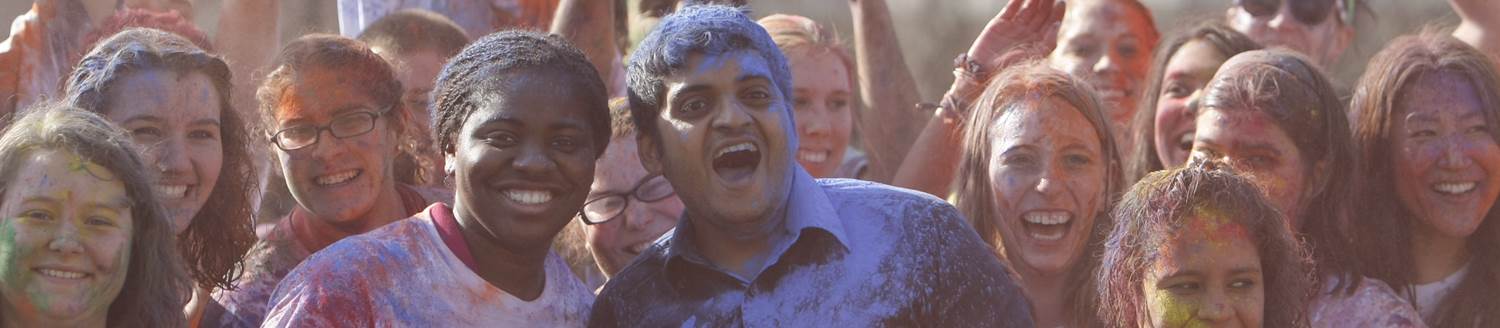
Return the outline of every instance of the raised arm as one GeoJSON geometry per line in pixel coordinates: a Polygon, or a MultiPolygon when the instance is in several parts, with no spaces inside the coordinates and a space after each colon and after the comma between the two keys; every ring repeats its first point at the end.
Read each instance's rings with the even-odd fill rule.
{"type": "Polygon", "coordinates": [[[1021,58],[1045,56],[1055,46],[1058,27],[1065,11],[1065,3],[1055,0],[1012,0],[989,22],[965,54],[955,71],[955,80],[944,96],[942,104],[930,117],[926,126],[906,156],[892,181],[893,185],[919,190],[940,197],[946,197],[951,190],[951,185],[959,163],[963,145],[959,141],[965,127],[963,123],[969,110],[990,110],[971,108],[982,92],[990,76],[1006,67],[1008,63],[1021,58]]]}
{"type": "Polygon", "coordinates": [[[561,0],[550,28],[551,33],[561,35],[583,51],[607,85],[612,80],[613,68],[612,63],[619,54],[614,42],[615,36],[615,0],[561,0]]]}
{"type": "Polygon", "coordinates": [[[862,112],[859,118],[861,142],[869,159],[869,165],[867,179],[882,182],[891,182],[898,167],[923,128],[922,123],[929,117],[927,112],[913,109],[922,99],[915,80],[906,64],[889,9],[885,0],[849,0],[854,24],[858,83],[862,112]]]}

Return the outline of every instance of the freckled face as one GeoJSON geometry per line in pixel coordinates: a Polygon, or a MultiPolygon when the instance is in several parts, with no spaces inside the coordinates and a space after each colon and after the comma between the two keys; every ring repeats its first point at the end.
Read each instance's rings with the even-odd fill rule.
{"type": "Polygon", "coordinates": [[[1424,75],[1402,88],[1392,117],[1391,140],[1391,158],[1398,196],[1403,205],[1423,222],[1426,230],[1452,238],[1468,238],[1484,220],[1500,194],[1500,150],[1484,116],[1484,109],[1472,84],[1459,73],[1444,72],[1424,75]]]}
{"type": "Polygon", "coordinates": [[[648,171],[660,171],[671,183],[692,217],[730,231],[763,231],[773,213],[785,205],[790,189],[794,162],[790,158],[796,142],[788,137],[791,133],[790,104],[771,79],[771,68],[765,59],[750,51],[737,51],[714,56],[692,55],[682,72],[663,79],[667,91],[660,114],[655,122],[660,138],[638,138],[639,152],[648,171]]]}
{"type": "Polygon", "coordinates": [[[793,107],[796,112],[794,116],[799,137],[799,147],[796,154],[798,162],[815,178],[833,177],[841,163],[848,145],[853,125],[851,102],[852,93],[847,69],[835,54],[824,52],[812,52],[803,50],[790,52],[787,57],[793,74],[793,107]]]}
{"type": "Polygon", "coordinates": [[[1192,144],[1195,121],[1204,88],[1227,57],[1216,49],[1210,43],[1200,40],[1194,40],[1186,43],[1173,54],[1164,71],[1161,84],[1161,93],[1157,95],[1153,140],[1159,161],[1166,167],[1175,167],[1186,163],[1192,144]]]}
{"type": "Polygon", "coordinates": [[[1200,113],[1196,121],[1196,132],[1190,161],[1215,161],[1228,164],[1258,187],[1266,196],[1288,219],[1293,230],[1299,229],[1301,220],[1300,214],[1307,205],[1303,202],[1309,198],[1308,185],[1311,166],[1292,140],[1268,114],[1258,110],[1236,110],[1230,111],[1208,108],[1200,113]]]}
{"type": "Polygon", "coordinates": [[[605,145],[594,145],[593,129],[588,122],[588,111],[604,109],[603,103],[591,107],[575,78],[549,70],[521,70],[506,73],[496,94],[467,117],[455,138],[454,149],[446,153],[446,160],[454,166],[455,197],[456,201],[454,211],[460,221],[477,223],[497,243],[523,249],[549,246],[553,238],[581,208],[593,179],[596,149],[605,145]]]}
{"type": "Polygon", "coordinates": [[[996,198],[995,203],[997,217],[991,218],[998,229],[1009,258],[1021,269],[1043,273],[1065,273],[1082,257],[1103,197],[1107,174],[1100,136],[1081,112],[1064,101],[1048,99],[1038,103],[1022,105],[1005,113],[991,126],[993,151],[990,162],[991,186],[996,198]]]}
{"type": "Polygon", "coordinates": [[[1185,228],[1160,243],[1156,259],[1146,270],[1142,287],[1149,321],[1140,325],[1152,327],[1261,327],[1265,301],[1262,271],[1259,254],[1246,228],[1225,218],[1200,216],[1191,218],[1185,228]]]}
{"type": "Polygon", "coordinates": [[[0,293],[3,297],[3,313],[27,321],[60,325],[83,325],[93,322],[103,323],[110,305],[122,288],[126,278],[131,247],[132,219],[124,185],[105,168],[63,151],[37,150],[21,160],[12,182],[6,184],[0,211],[4,216],[0,224],[0,293]]]}
{"type": "Polygon", "coordinates": [[[1066,16],[1059,30],[1057,46],[1048,58],[1050,66],[1087,80],[1094,86],[1105,103],[1106,113],[1117,136],[1116,141],[1127,141],[1130,120],[1136,109],[1136,94],[1139,89],[1139,82],[1145,79],[1150,66],[1150,50],[1158,41],[1149,33],[1154,23],[1140,13],[1116,1],[1080,1],[1076,4],[1070,1],[1066,16]]]}
{"type": "MultiPolygon", "coordinates": [[[[613,138],[602,157],[598,160],[589,199],[593,200],[609,194],[624,195],[624,209],[617,217],[601,224],[583,225],[588,247],[606,276],[612,277],[627,265],[654,241],[675,225],[684,208],[682,201],[675,195],[653,202],[646,202],[629,195],[648,174],[640,162],[635,139],[631,137],[613,138]]],[[[656,182],[647,182],[639,188],[641,194],[659,194],[653,190],[672,188],[663,178],[656,182]]]]}
{"type": "MultiPolygon", "coordinates": [[[[278,158],[289,189],[300,206],[323,219],[331,219],[335,223],[354,224],[374,207],[376,198],[384,191],[395,188],[391,167],[397,152],[397,136],[389,112],[376,118],[373,129],[366,133],[346,138],[334,137],[328,130],[319,131],[318,143],[291,151],[276,149],[278,158]]],[[[348,73],[323,69],[311,69],[299,73],[278,104],[275,131],[300,126],[326,127],[336,119],[347,118],[361,112],[381,112],[387,106],[396,104],[378,104],[374,98],[361,90],[355,76],[348,73]]]]}
{"type": "Polygon", "coordinates": [[[207,76],[201,73],[180,74],[170,70],[146,70],[132,73],[122,78],[109,90],[106,117],[129,132],[133,141],[144,149],[144,160],[161,175],[154,188],[165,207],[177,234],[183,233],[214,190],[223,165],[223,150],[220,114],[220,96],[207,76]]]}

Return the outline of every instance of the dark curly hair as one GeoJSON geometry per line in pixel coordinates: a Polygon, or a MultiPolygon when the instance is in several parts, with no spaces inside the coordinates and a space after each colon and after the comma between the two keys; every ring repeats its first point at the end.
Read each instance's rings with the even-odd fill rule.
{"type": "Polygon", "coordinates": [[[440,73],[433,91],[432,130],[440,152],[453,153],[456,135],[469,115],[489,102],[501,83],[511,76],[506,73],[528,69],[542,69],[552,74],[563,74],[574,84],[566,87],[578,88],[589,107],[587,120],[592,129],[593,144],[601,146],[596,149],[595,158],[603,154],[611,134],[610,116],[606,89],[598,73],[582,52],[559,36],[530,31],[511,30],[491,34],[472,43],[451,60],[440,73]]]}
{"type": "MultiPolygon", "coordinates": [[[[1149,173],[1168,167],[1160,162],[1155,143],[1155,118],[1159,99],[1163,91],[1166,66],[1183,46],[1192,41],[1201,41],[1211,46],[1227,58],[1243,52],[1263,48],[1241,32],[1235,31],[1218,20],[1210,20],[1201,22],[1187,30],[1178,33],[1161,43],[1155,51],[1151,68],[1147,76],[1147,86],[1141,95],[1137,110],[1131,122],[1132,144],[1133,149],[1123,150],[1128,152],[1125,164],[1125,183],[1132,183],[1149,173]]],[[[1175,163],[1170,166],[1180,166],[1184,163],[1175,163]]]]}
{"type": "MultiPolygon", "coordinates": [[[[1397,38],[1370,60],[1370,68],[1359,80],[1351,105],[1354,143],[1362,165],[1356,179],[1366,184],[1358,198],[1362,210],[1359,227],[1366,228],[1354,237],[1364,243],[1354,255],[1365,259],[1368,274],[1410,294],[1416,268],[1412,246],[1412,227],[1425,223],[1398,200],[1394,181],[1395,171],[1390,158],[1399,151],[1392,140],[1395,133],[1392,122],[1403,117],[1396,105],[1406,89],[1425,75],[1445,73],[1462,76],[1474,89],[1482,104],[1482,114],[1490,136],[1500,141],[1500,76],[1489,57],[1451,36],[1428,30],[1417,34],[1397,38]]],[[[1492,294],[1500,289],[1500,208],[1491,207],[1480,225],[1466,241],[1471,255],[1468,274],[1438,306],[1434,320],[1427,323],[1435,327],[1475,327],[1500,323],[1500,300],[1492,294]]]]}
{"type": "Polygon", "coordinates": [[[232,289],[246,252],[256,240],[252,225],[252,194],[258,190],[258,178],[253,167],[247,123],[231,105],[231,74],[223,60],[200,49],[183,37],[156,29],[134,28],[116,34],[102,42],[84,57],[68,79],[66,90],[67,99],[77,108],[104,115],[113,110],[109,91],[123,78],[137,72],[152,70],[169,70],[183,74],[199,73],[208,77],[219,96],[220,140],[223,151],[223,168],[203,207],[194,214],[190,224],[178,238],[177,248],[188,263],[188,271],[198,287],[204,289],[232,289]]]}
{"type": "MultiPolygon", "coordinates": [[[[174,248],[173,230],[151,187],[154,181],[131,141],[122,131],[98,115],[59,102],[40,104],[9,126],[0,137],[0,181],[13,181],[23,161],[30,153],[40,150],[66,151],[92,163],[102,166],[121,181],[130,200],[132,227],[129,260],[124,286],[110,304],[106,320],[108,326],[133,327],[185,327],[182,309],[191,291],[178,253],[174,248]]],[[[0,185],[0,197],[6,191],[0,185]]]]}
{"type": "Polygon", "coordinates": [[[1284,216],[1247,180],[1223,169],[1195,166],[1160,171],[1149,174],[1127,192],[1116,206],[1112,214],[1117,223],[1108,236],[1099,269],[1095,275],[1100,301],[1099,314],[1101,319],[1117,327],[1141,327],[1140,320],[1148,319],[1143,286],[1147,269],[1157,260],[1158,250],[1173,237],[1181,234],[1190,221],[1204,219],[1204,215],[1219,215],[1247,229],[1255,245],[1264,278],[1264,327],[1305,327],[1309,326],[1307,309],[1314,291],[1311,259],[1289,230],[1284,216]]]}

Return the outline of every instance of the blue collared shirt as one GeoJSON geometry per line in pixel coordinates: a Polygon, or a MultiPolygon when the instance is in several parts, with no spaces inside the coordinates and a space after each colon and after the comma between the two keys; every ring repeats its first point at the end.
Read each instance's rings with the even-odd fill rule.
{"type": "Polygon", "coordinates": [[[800,326],[809,327],[936,326],[1033,327],[1029,305],[1006,267],[952,206],[937,198],[916,192],[865,181],[838,179],[815,180],[799,167],[795,171],[780,236],[774,236],[765,266],[751,277],[739,277],[703,258],[693,242],[691,220],[687,218],[609,282],[595,302],[589,325],[594,327],[727,326],[800,326]]]}

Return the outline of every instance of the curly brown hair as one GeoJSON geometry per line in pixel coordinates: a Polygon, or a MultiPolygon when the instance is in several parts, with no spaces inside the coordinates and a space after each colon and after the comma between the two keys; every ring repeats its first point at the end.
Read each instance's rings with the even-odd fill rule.
{"type": "MultiPolygon", "coordinates": [[[[1354,143],[1362,165],[1356,179],[1366,184],[1358,198],[1362,208],[1360,230],[1353,238],[1364,244],[1357,248],[1363,251],[1347,254],[1363,258],[1370,277],[1384,280],[1399,290],[1405,289],[1410,297],[1416,266],[1412,249],[1412,226],[1425,224],[1399,201],[1393,178],[1396,174],[1391,159],[1395,152],[1393,138],[1393,121],[1403,117],[1396,105],[1406,89],[1424,75],[1444,73],[1462,76],[1474,87],[1482,104],[1482,113],[1490,137],[1500,140],[1500,74],[1486,55],[1456,39],[1430,29],[1417,34],[1397,38],[1370,60],[1370,67],[1360,79],[1351,104],[1354,143]]],[[[1434,327],[1475,327],[1500,323],[1500,301],[1491,294],[1500,289],[1500,232],[1500,208],[1492,207],[1479,227],[1466,241],[1472,256],[1468,274],[1439,305],[1434,320],[1428,323],[1434,327]]]]}
{"type": "MultiPolygon", "coordinates": [[[[127,196],[131,201],[132,232],[127,272],[123,288],[110,304],[106,320],[108,326],[137,327],[185,327],[182,309],[191,291],[179,255],[174,248],[173,230],[151,187],[154,181],[130,140],[123,132],[98,115],[58,102],[38,105],[12,124],[0,137],[0,181],[11,181],[20,168],[22,160],[34,151],[46,149],[66,151],[107,169],[123,182],[127,196]]],[[[0,185],[0,196],[6,191],[0,185]]]]}
{"type": "Polygon", "coordinates": [[[1143,326],[1140,321],[1148,319],[1143,287],[1146,271],[1157,259],[1159,247],[1173,236],[1180,234],[1189,221],[1200,219],[1208,212],[1223,216],[1249,231],[1251,240],[1255,243],[1264,278],[1264,327],[1305,327],[1309,326],[1307,310],[1314,288],[1311,259],[1289,229],[1284,216],[1247,180],[1226,170],[1204,167],[1185,167],[1151,173],[1131,188],[1116,206],[1112,214],[1118,223],[1109,234],[1100,265],[1095,277],[1100,300],[1099,317],[1117,327],[1143,326]]]}
{"type": "Polygon", "coordinates": [[[223,60],[199,48],[181,36],[155,29],[133,28],[121,32],[103,41],[83,58],[67,81],[66,93],[68,101],[77,108],[104,115],[113,110],[109,91],[123,78],[137,72],[153,70],[169,70],[181,73],[200,73],[208,77],[219,96],[220,140],[223,151],[223,165],[214,188],[178,239],[177,247],[188,264],[187,270],[199,289],[232,289],[247,251],[256,241],[252,225],[252,196],[259,188],[251,151],[247,123],[231,105],[231,73],[223,60]]]}
{"type": "Polygon", "coordinates": [[[1035,59],[1026,60],[1003,71],[990,82],[964,123],[967,128],[963,137],[963,148],[957,176],[956,205],[986,243],[993,247],[1002,259],[1016,256],[1007,252],[995,221],[994,204],[996,197],[992,189],[990,163],[992,151],[992,134],[1001,130],[989,128],[1005,113],[1026,103],[1026,99],[1056,98],[1065,101],[1081,112],[1093,127],[1099,138],[1106,174],[1100,203],[1081,261],[1067,275],[1068,288],[1064,300],[1074,321],[1071,326],[1101,326],[1092,316],[1097,303],[1091,274],[1098,263],[1096,254],[1102,247],[1102,236],[1112,225],[1107,210],[1121,187],[1122,171],[1120,157],[1101,103],[1092,88],[1083,81],[1057,70],[1046,67],[1044,63],[1035,59]]]}

